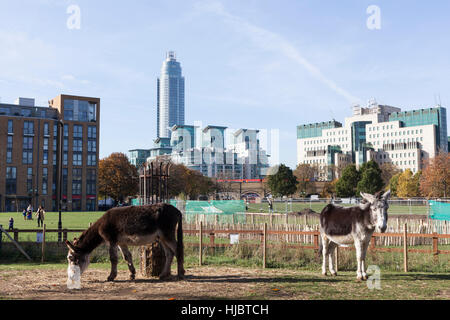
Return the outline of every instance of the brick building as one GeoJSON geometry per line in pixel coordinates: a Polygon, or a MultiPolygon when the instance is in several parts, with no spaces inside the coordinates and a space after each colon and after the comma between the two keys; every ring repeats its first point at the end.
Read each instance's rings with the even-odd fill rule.
{"type": "Polygon", "coordinates": [[[97,210],[98,194],[97,190],[98,178],[99,138],[100,98],[95,98],[65,95],[60,95],[49,101],[49,107],[38,107],[34,105],[34,99],[19,98],[15,104],[0,104],[0,211],[21,211],[31,203],[34,209],[39,205],[43,205],[48,212],[56,210],[56,184],[58,120],[62,120],[63,124],[62,155],[62,188],[63,210],[72,211],[90,211],[97,210]]]}

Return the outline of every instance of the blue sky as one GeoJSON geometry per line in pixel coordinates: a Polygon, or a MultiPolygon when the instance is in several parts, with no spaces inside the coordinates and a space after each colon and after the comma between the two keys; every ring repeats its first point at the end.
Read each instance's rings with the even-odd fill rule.
{"type": "Polygon", "coordinates": [[[173,50],[181,63],[186,81],[186,123],[193,124],[196,120],[206,124],[279,131],[279,161],[295,168],[296,160],[296,125],[334,119],[341,121],[351,114],[351,105],[356,102],[363,104],[373,97],[380,103],[401,107],[405,110],[434,106],[438,94],[443,106],[448,105],[450,78],[450,3],[446,1],[387,1],[383,0],[303,1],[245,0],[151,1],[19,0],[11,1],[1,0],[0,5],[0,94],[1,102],[12,103],[16,97],[35,97],[38,105],[46,106],[48,100],[61,93],[97,97],[101,98],[100,158],[117,151],[123,152],[135,148],[151,148],[156,131],[156,82],[166,51],[173,50]],[[371,4],[380,7],[381,29],[368,30],[366,22],[370,15],[366,11],[371,4]],[[72,4],[80,8],[80,29],[68,29],[67,21],[71,15],[66,9],[72,4]]]}

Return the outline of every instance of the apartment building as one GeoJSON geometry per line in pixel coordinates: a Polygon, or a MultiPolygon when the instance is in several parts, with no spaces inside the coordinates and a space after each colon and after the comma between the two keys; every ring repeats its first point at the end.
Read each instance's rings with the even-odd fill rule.
{"type": "Polygon", "coordinates": [[[64,95],[60,95],[49,101],[49,107],[35,106],[34,99],[26,98],[18,98],[15,104],[0,103],[0,211],[21,211],[30,204],[35,208],[41,204],[48,211],[56,210],[57,163],[58,145],[58,121],[63,127],[63,136],[61,149],[62,155],[62,196],[63,210],[74,211],[90,211],[97,210],[98,191],[97,193],[98,178],[100,100],[96,98],[64,95]]]}

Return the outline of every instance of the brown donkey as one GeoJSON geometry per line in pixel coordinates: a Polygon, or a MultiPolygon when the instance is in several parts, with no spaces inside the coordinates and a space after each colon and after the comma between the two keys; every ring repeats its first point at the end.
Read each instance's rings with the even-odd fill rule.
{"type": "Polygon", "coordinates": [[[78,239],[75,238],[73,244],[68,241],[66,243],[69,249],[68,256],[69,269],[78,266],[81,274],[86,270],[89,264],[89,254],[97,247],[104,242],[108,243],[111,263],[111,271],[107,280],[112,281],[116,278],[118,258],[117,248],[119,248],[125,261],[127,262],[130,273],[130,279],[134,280],[136,272],[132,261],[132,257],[127,245],[143,245],[153,243],[158,236],[165,253],[166,259],[164,268],[159,277],[163,279],[170,277],[170,268],[174,255],[176,255],[178,266],[178,278],[183,278],[185,272],[183,267],[184,253],[183,244],[182,213],[171,204],[160,203],[154,205],[119,207],[110,209],[90,227],[82,233],[78,239]]]}

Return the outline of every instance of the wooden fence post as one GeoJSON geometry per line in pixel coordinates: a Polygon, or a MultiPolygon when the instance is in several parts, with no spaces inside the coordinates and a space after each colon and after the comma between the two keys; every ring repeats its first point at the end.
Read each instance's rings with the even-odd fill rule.
{"type": "Polygon", "coordinates": [[[403,242],[404,260],[404,272],[408,272],[408,249],[407,232],[407,223],[405,223],[404,226],[403,242]]]}
{"type": "Polygon", "coordinates": [[[339,245],[337,245],[335,249],[335,271],[338,272],[339,270],[338,265],[339,267],[339,245]]]}
{"type": "Polygon", "coordinates": [[[46,230],[46,225],[45,223],[43,227],[42,242],[42,250],[41,263],[43,263],[45,258],[45,246],[46,230]]]}
{"type": "Polygon", "coordinates": [[[210,234],[210,245],[211,249],[210,250],[211,254],[215,254],[215,235],[212,231],[210,234]]]}
{"type": "Polygon", "coordinates": [[[314,234],[314,238],[313,242],[314,241],[313,243],[315,248],[314,250],[317,252],[315,253],[318,253],[319,247],[319,236],[318,234],[314,234]]]}
{"type": "Polygon", "coordinates": [[[200,221],[199,234],[199,264],[201,267],[202,263],[202,245],[203,229],[203,225],[202,221],[200,221]]]}
{"type": "Polygon", "coordinates": [[[264,223],[263,236],[263,268],[266,268],[266,254],[267,236],[267,222],[264,223]]]}
{"type": "Polygon", "coordinates": [[[432,243],[432,248],[435,262],[436,261],[438,260],[439,249],[438,251],[438,235],[435,231],[433,234],[432,243]]]}

